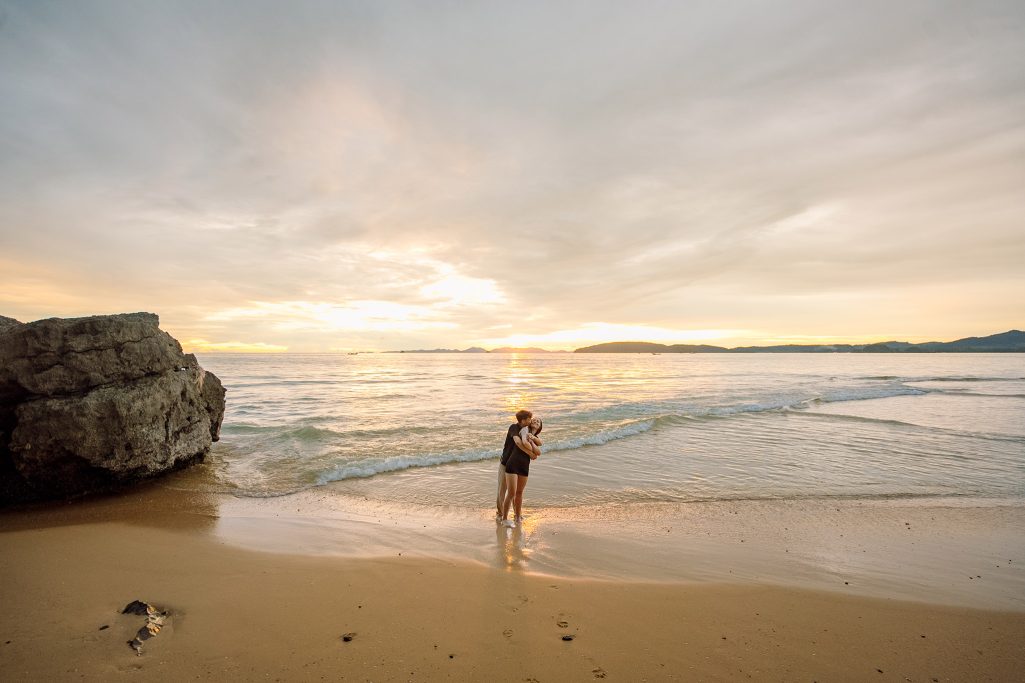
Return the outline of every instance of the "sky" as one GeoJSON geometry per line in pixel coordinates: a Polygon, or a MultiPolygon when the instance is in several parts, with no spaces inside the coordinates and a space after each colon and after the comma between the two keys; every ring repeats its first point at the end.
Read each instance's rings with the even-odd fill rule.
{"type": "Polygon", "coordinates": [[[832,341],[945,340],[1025,328],[1025,2],[797,2],[273,2],[0,0],[0,314],[23,320],[145,310],[160,314],[162,326],[192,351],[348,351],[515,346],[563,349],[614,340],[723,344],[832,341]]]}

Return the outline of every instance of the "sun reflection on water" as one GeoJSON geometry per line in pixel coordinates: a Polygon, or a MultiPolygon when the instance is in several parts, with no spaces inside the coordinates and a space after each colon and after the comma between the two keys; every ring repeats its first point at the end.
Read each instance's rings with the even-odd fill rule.
{"type": "Polygon", "coordinates": [[[510,528],[500,524],[496,526],[496,536],[499,565],[507,571],[529,571],[530,557],[534,550],[532,542],[540,528],[540,521],[532,517],[526,517],[517,526],[510,528]]]}

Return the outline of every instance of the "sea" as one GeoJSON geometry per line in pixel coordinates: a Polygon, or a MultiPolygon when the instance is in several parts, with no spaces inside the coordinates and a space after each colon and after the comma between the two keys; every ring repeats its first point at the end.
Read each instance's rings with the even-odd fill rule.
{"type": "Polygon", "coordinates": [[[1025,364],[1025,354],[786,354],[363,353],[349,354],[203,355],[200,364],[220,377],[228,391],[223,428],[204,465],[177,473],[163,485],[188,491],[188,498],[171,497],[222,542],[263,552],[480,563],[504,571],[573,580],[681,582],[750,582],[995,609],[1025,611],[1025,364]],[[495,522],[498,460],[507,429],[522,407],[543,419],[543,454],[531,464],[522,523],[511,529],[495,522]]]}
{"type": "Polygon", "coordinates": [[[1025,504],[1025,354],[754,354],[362,353],[350,354],[206,354],[200,364],[219,377],[227,389],[227,408],[220,437],[209,457],[213,489],[240,497],[279,497],[306,491],[370,498],[402,506],[492,509],[500,450],[515,411],[526,407],[543,420],[544,454],[533,463],[525,500],[527,508],[581,508],[737,500],[927,499],[976,504],[1025,504]]]}

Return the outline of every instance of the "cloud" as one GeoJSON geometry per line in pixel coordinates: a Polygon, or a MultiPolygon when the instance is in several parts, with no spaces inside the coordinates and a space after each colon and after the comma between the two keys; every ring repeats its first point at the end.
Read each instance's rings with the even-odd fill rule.
{"type": "Polygon", "coordinates": [[[212,322],[235,322],[241,320],[259,320],[264,328],[278,332],[323,332],[344,331],[351,332],[412,331],[436,328],[451,328],[455,325],[434,318],[429,308],[403,305],[385,301],[354,301],[341,305],[327,302],[288,301],[284,302],[253,302],[250,306],[215,311],[204,318],[212,322]]]}
{"type": "Polygon", "coordinates": [[[223,352],[234,353],[279,353],[287,351],[289,347],[262,343],[249,343],[233,341],[225,342],[210,342],[204,339],[190,339],[182,344],[184,351],[191,353],[219,353],[223,352]]]}
{"type": "Polygon", "coordinates": [[[974,3],[711,3],[454,5],[250,2],[240,7],[196,2],[135,4],[0,2],[6,18],[0,36],[0,251],[7,266],[0,271],[0,308],[23,319],[111,310],[155,309],[167,324],[190,338],[274,344],[297,350],[467,345],[473,340],[502,338],[507,326],[538,340],[598,322],[673,331],[685,342],[693,330],[741,330],[763,335],[903,333],[956,336],[1023,325],[1025,133],[1025,10],[1019,2],[974,3]],[[936,297],[953,287],[978,298],[936,297]],[[246,309],[262,315],[222,317],[246,309]]]}

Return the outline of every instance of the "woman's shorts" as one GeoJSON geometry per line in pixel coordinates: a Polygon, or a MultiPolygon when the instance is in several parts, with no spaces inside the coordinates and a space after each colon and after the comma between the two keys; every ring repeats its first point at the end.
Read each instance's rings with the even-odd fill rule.
{"type": "Polygon", "coordinates": [[[506,464],[506,474],[514,474],[525,477],[529,475],[530,458],[521,452],[516,452],[511,455],[506,464]]]}

